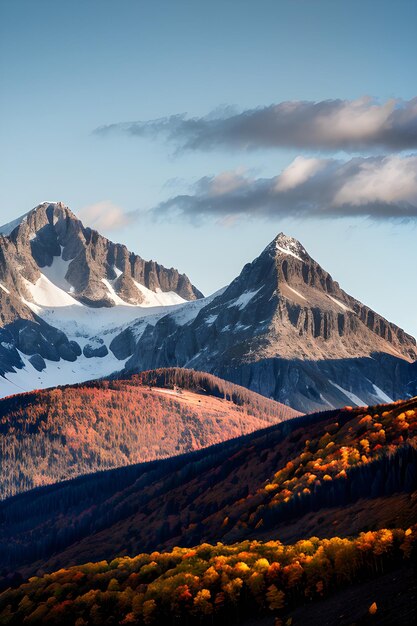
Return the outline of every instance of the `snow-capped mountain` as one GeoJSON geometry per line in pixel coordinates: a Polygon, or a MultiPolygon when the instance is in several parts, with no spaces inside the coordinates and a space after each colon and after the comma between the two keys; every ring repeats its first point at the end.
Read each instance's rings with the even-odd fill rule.
{"type": "Polygon", "coordinates": [[[171,366],[182,366],[213,373],[285,403],[300,411],[308,411],[347,404],[372,404],[417,394],[416,370],[417,348],[413,338],[346,293],[319,264],[312,259],[300,242],[281,233],[267,247],[229,286],[204,299],[186,276],[143,259],[87,228],[62,203],[45,203],[1,230],[5,235],[0,238],[0,374],[0,391],[2,396],[24,390],[76,382],[108,375],[121,370],[142,370],[171,366]]]}
{"type": "MultiPolygon", "coordinates": [[[[241,273],[225,290],[208,300],[188,305],[185,310],[173,311],[152,325],[146,325],[144,319],[134,325],[113,341],[115,348],[132,333],[136,333],[136,347],[130,342],[132,354],[126,365],[127,369],[149,369],[170,365],[177,365],[211,372],[305,412],[332,406],[348,404],[375,404],[417,393],[416,377],[411,364],[417,357],[416,340],[346,293],[318,263],[314,261],[299,242],[281,233],[267,247],[258,258],[244,267],[241,273]],[[195,310],[184,323],[184,313],[195,310]]],[[[127,348],[120,355],[127,356],[127,348]]]]}
{"type": "Polygon", "coordinates": [[[76,382],[112,373],[123,365],[107,349],[112,336],[122,331],[125,325],[142,316],[150,316],[155,319],[166,313],[169,308],[203,297],[186,276],[172,268],[168,269],[153,261],[146,261],[120,244],[115,244],[90,228],[86,228],[63,203],[46,203],[40,205],[20,218],[0,228],[0,372],[6,378],[0,379],[0,392],[3,396],[14,392],[63,383],[76,382]]]}

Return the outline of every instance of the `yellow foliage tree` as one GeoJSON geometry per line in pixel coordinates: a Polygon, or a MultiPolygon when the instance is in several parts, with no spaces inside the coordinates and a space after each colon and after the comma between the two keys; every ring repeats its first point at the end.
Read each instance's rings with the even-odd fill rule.
{"type": "Polygon", "coordinates": [[[283,591],[278,589],[274,584],[268,587],[266,595],[268,603],[270,610],[278,610],[283,609],[285,600],[285,595],[283,591]]]}
{"type": "Polygon", "coordinates": [[[210,615],[213,611],[213,606],[211,602],[211,594],[209,590],[204,588],[198,592],[193,601],[194,609],[197,614],[204,615],[210,615]]]}

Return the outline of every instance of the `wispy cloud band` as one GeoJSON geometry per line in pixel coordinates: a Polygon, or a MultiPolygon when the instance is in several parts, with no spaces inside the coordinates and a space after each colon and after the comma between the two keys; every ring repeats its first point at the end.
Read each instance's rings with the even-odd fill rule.
{"type": "Polygon", "coordinates": [[[380,219],[417,218],[417,155],[403,157],[392,155],[363,158],[359,157],[346,161],[298,157],[277,176],[270,178],[253,178],[243,172],[224,172],[216,176],[203,178],[198,181],[192,194],[177,195],[158,205],[152,212],[157,216],[169,214],[180,215],[193,219],[206,216],[213,216],[221,219],[240,216],[261,217],[273,217],[282,216],[299,218],[312,217],[333,217],[362,216],[380,219]]]}
{"type": "Polygon", "coordinates": [[[79,212],[80,219],[88,226],[98,230],[111,231],[117,230],[125,227],[134,220],[134,216],[131,214],[126,212],[120,207],[109,201],[101,201],[83,208],[79,212]]]}
{"type": "Polygon", "coordinates": [[[118,123],[96,128],[95,133],[103,135],[113,132],[121,132],[136,137],[161,137],[173,143],[180,150],[209,150],[220,148],[247,150],[263,148],[289,148],[330,151],[357,151],[381,149],[392,151],[399,151],[417,148],[417,97],[408,101],[393,99],[381,103],[369,97],[354,100],[290,101],[247,110],[237,113],[229,108],[204,117],[188,117],[185,113],[153,120],[118,123]]]}

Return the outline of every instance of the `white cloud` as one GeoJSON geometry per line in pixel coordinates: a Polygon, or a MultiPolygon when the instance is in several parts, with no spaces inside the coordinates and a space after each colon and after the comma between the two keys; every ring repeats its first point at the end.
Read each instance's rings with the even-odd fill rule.
{"type": "Polygon", "coordinates": [[[206,192],[213,196],[220,196],[241,190],[249,184],[250,180],[245,175],[245,170],[242,168],[234,171],[227,171],[213,177],[210,181],[209,187],[206,192]]]}
{"type": "Polygon", "coordinates": [[[264,148],[292,148],[334,151],[342,150],[357,152],[385,149],[399,151],[417,148],[417,97],[408,101],[392,99],[382,103],[369,97],[353,100],[291,101],[249,109],[239,113],[226,109],[204,117],[189,117],[185,114],[173,115],[155,120],[118,123],[98,128],[95,132],[102,135],[112,132],[122,132],[137,137],[162,137],[177,145],[179,149],[206,150],[221,148],[245,150],[264,148]]]}
{"type": "Polygon", "coordinates": [[[270,217],[279,216],[304,217],[329,217],[362,216],[381,219],[417,218],[417,155],[403,156],[392,155],[376,157],[358,157],[345,161],[334,159],[309,159],[297,158],[280,174],[271,178],[250,178],[242,174],[236,179],[229,173],[203,178],[197,183],[194,194],[173,197],[154,209],[155,214],[162,215],[170,211],[193,219],[202,216],[215,216],[221,223],[224,218],[228,224],[233,216],[270,217]]]}
{"type": "Polygon", "coordinates": [[[274,189],[279,192],[288,190],[296,187],[305,182],[325,166],[327,161],[315,158],[306,158],[302,156],[298,156],[294,160],[277,178],[277,182],[274,189]]]}
{"type": "Polygon", "coordinates": [[[386,203],[390,204],[401,203],[417,204],[417,155],[405,159],[394,155],[373,161],[363,161],[357,172],[348,177],[338,190],[333,199],[333,205],[338,206],[349,204],[355,206],[364,205],[368,203],[386,203]]]}
{"type": "Polygon", "coordinates": [[[330,108],[326,111],[320,113],[313,119],[316,141],[336,146],[341,144],[374,142],[383,129],[387,129],[390,124],[390,119],[395,110],[396,101],[392,99],[382,104],[375,104],[369,96],[357,100],[340,102],[339,106],[330,108]]]}
{"type": "Polygon", "coordinates": [[[101,201],[83,208],[79,213],[80,219],[88,226],[100,231],[110,231],[120,229],[126,226],[132,221],[132,217],[124,212],[122,208],[109,201],[101,201]]]}

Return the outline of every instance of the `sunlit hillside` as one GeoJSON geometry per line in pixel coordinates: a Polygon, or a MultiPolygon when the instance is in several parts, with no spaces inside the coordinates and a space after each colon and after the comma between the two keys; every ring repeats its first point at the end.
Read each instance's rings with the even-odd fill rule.
{"type": "Polygon", "coordinates": [[[167,457],[197,449],[268,426],[300,414],[290,408],[212,376],[186,370],[160,370],[118,380],[106,380],[22,394],[0,400],[0,497],[6,497],[18,492],[92,472],[167,457]]]}
{"type": "Polygon", "coordinates": [[[417,462],[416,437],[417,399],[382,406],[343,410],[298,417],[253,433],[184,455],[80,477],[71,481],[51,485],[10,498],[0,504],[0,565],[5,571],[25,576],[73,564],[136,554],[142,551],[169,550],[176,546],[194,546],[201,543],[221,541],[226,544],[252,539],[268,541],[278,539],[290,543],[311,535],[322,538],[357,534],[363,531],[394,527],[407,528],[417,520],[417,462]]]}
{"type": "MultiPolygon", "coordinates": [[[[244,622],[251,615],[274,615],[274,625],[293,624],[292,618],[287,616],[295,606],[324,600],[339,590],[359,581],[366,582],[412,562],[416,555],[417,527],[404,529],[386,529],[362,533],[356,538],[335,538],[329,539],[307,538],[292,545],[285,545],[276,540],[265,543],[249,540],[231,545],[204,543],[194,548],[175,548],[170,552],[143,554],[133,557],[122,557],[65,569],[38,578],[34,577],[17,589],[4,592],[0,597],[0,624],[15,626],[25,623],[31,624],[122,625],[220,624],[244,622]]],[[[372,617],[378,613],[378,602],[372,601],[363,617],[372,617]]],[[[352,608],[344,607],[347,614],[352,613],[352,608]]],[[[303,622],[295,620],[294,626],[303,622]]],[[[378,596],[375,588],[373,598],[378,596]]]]}

